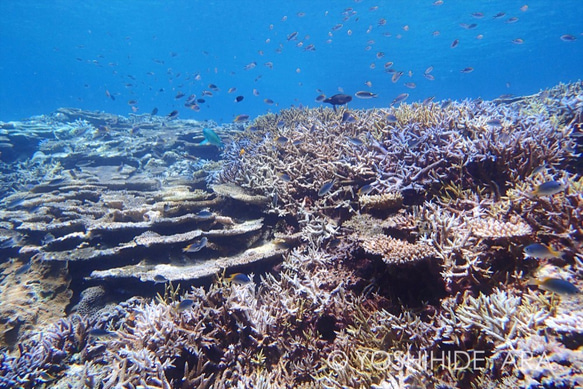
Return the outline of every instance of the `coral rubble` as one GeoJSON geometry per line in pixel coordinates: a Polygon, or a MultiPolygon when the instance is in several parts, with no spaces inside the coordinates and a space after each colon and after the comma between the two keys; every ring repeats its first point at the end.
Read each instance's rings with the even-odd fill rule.
{"type": "Polygon", "coordinates": [[[548,276],[566,280],[583,290],[582,224],[583,180],[577,155],[581,148],[583,83],[577,82],[511,100],[411,103],[385,109],[349,111],[354,120],[342,121],[346,108],[289,109],[257,118],[247,125],[217,125],[141,115],[126,118],[65,108],[49,116],[2,125],[2,143],[14,145],[0,156],[5,185],[0,216],[1,288],[9,303],[1,306],[3,341],[0,357],[0,386],[38,387],[42,386],[137,387],[387,388],[450,387],[577,387],[583,385],[581,294],[567,295],[541,290],[530,280],[548,276]],[[535,242],[554,248],[549,258],[534,258],[524,254],[524,247],[535,242]],[[214,127],[225,148],[200,144],[203,127],[214,127]],[[553,180],[562,190],[543,196],[534,189],[553,180]],[[114,298],[122,280],[128,291],[114,298]],[[245,272],[244,282],[234,282],[236,272],[245,272]],[[27,303],[39,308],[26,316],[27,303]]]}

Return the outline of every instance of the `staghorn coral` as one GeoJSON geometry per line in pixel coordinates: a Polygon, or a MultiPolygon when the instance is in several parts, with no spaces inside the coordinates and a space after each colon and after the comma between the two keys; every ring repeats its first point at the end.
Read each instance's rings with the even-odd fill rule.
{"type": "MultiPolygon", "coordinates": [[[[201,122],[168,121],[168,133],[159,118],[134,117],[122,118],[87,114],[87,123],[69,123],[56,133],[60,138],[41,142],[43,152],[31,160],[3,164],[12,195],[2,201],[0,251],[22,263],[37,252],[48,264],[71,257],[72,275],[115,284],[113,277],[158,281],[160,275],[175,280],[220,274],[210,286],[180,289],[170,282],[158,300],[135,299],[102,309],[91,318],[66,318],[57,332],[70,334],[65,346],[39,347],[41,336],[33,331],[21,339],[21,348],[0,352],[2,384],[17,386],[74,386],[76,374],[89,387],[430,387],[489,387],[569,384],[577,387],[580,370],[578,323],[571,300],[528,288],[525,274],[532,274],[538,260],[523,261],[522,245],[536,240],[565,251],[564,257],[549,260],[579,286],[581,274],[581,176],[573,170],[573,133],[580,124],[580,82],[512,101],[405,104],[387,109],[351,111],[356,123],[341,123],[345,109],[292,109],[258,118],[244,131],[229,125],[218,130],[225,140],[224,161],[209,161],[192,155],[218,160],[216,150],[199,146],[201,122]],[[412,266],[388,266],[362,247],[368,239],[372,247],[379,242],[398,247],[387,255],[398,263],[412,259],[404,251],[431,250],[432,261],[418,261],[412,266]],[[473,350],[485,352],[482,368],[457,369],[449,364],[427,365],[432,355],[473,350]],[[223,268],[246,272],[245,264],[282,258],[248,285],[228,284],[223,268]],[[262,200],[243,209],[236,202],[212,192],[212,184],[225,185],[262,200]],[[551,197],[532,197],[533,188],[549,179],[568,183],[568,189],[551,197]],[[360,204],[362,197],[386,198],[396,193],[403,197],[400,206],[383,210],[360,204]],[[182,253],[185,244],[200,236],[208,237],[208,246],[197,256],[182,253]],[[416,286],[425,281],[439,285],[428,295],[416,294],[416,286]],[[523,367],[503,362],[520,356],[521,349],[529,352],[523,367]],[[88,337],[90,328],[106,329],[113,337],[88,337]],[[193,301],[192,307],[180,313],[176,306],[185,298],[193,301]],[[331,191],[318,197],[320,187],[334,179],[331,191]],[[358,189],[370,184],[371,195],[360,196],[358,189]],[[550,363],[536,364],[546,352],[550,363]],[[127,151],[114,146],[127,139],[127,151]],[[500,119],[500,125],[489,126],[490,119],[500,119]],[[23,186],[38,179],[33,189],[23,186]],[[86,265],[91,273],[78,275],[86,265]]],[[[38,123],[14,124],[18,131],[29,130],[33,139],[41,134],[38,123]]],[[[83,119],[83,112],[70,111],[73,119],[83,119]]]]}

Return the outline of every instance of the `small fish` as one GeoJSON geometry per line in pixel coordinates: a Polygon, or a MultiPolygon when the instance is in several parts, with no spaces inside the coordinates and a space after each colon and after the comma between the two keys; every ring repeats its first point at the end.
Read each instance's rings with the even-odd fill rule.
{"type": "Polygon", "coordinates": [[[343,114],[341,121],[343,123],[354,123],[356,122],[356,118],[351,114],[347,111],[346,110],[343,114]]]}
{"type": "Polygon", "coordinates": [[[572,42],[576,40],[576,37],[572,35],[568,34],[565,34],[560,37],[560,39],[563,41],[568,42],[572,42]]]}
{"type": "Polygon", "coordinates": [[[514,44],[523,44],[524,42],[524,40],[520,38],[517,38],[511,41],[514,44]]]}
{"type": "Polygon", "coordinates": [[[133,105],[137,104],[137,101],[135,100],[128,100],[128,105],[133,105]]]}
{"type": "Polygon", "coordinates": [[[244,96],[240,95],[235,98],[235,102],[241,102],[244,98],[244,96]]]}
{"type": "Polygon", "coordinates": [[[178,92],[175,97],[175,99],[179,99],[185,96],[186,95],[182,92],[178,92]]]}
{"type": "Polygon", "coordinates": [[[153,279],[154,279],[154,283],[157,284],[161,283],[165,283],[169,281],[166,277],[156,274],[158,275],[155,275],[153,279]]]}
{"type": "Polygon", "coordinates": [[[238,89],[236,87],[232,87],[228,89],[227,93],[229,93],[229,94],[234,92],[238,89]]]}
{"type": "Polygon", "coordinates": [[[244,66],[244,70],[246,70],[247,71],[255,68],[257,64],[256,62],[252,62],[244,66]]]}
{"type": "Polygon", "coordinates": [[[404,73],[401,71],[393,73],[392,78],[391,76],[391,81],[394,83],[396,83],[401,77],[404,73]]]}
{"type": "Polygon", "coordinates": [[[280,145],[283,145],[288,142],[288,138],[284,136],[279,136],[279,137],[275,139],[276,143],[280,145]]]}
{"type": "Polygon", "coordinates": [[[152,110],[151,115],[151,116],[155,116],[158,112],[158,108],[156,107],[152,110]]]}
{"type": "Polygon", "coordinates": [[[265,97],[264,102],[265,104],[272,105],[274,104],[274,101],[272,99],[266,98],[265,97]]]}
{"type": "Polygon", "coordinates": [[[423,100],[422,105],[426,106],[428,105],[434,100],[435,96],[430,96],[423,100]]]}
{"type": "Polygon", "coordinates": [[[497,127],[502,127],[502,121],[499,119],[491,119],[486,122],[486,123],[488,126],[497,127]]]}
{"type": "Polygon", "coordinates": [[[179,111],[175,110],[173,111],[166,116],[171,119],[173,118],[175,118],[179,115],[179,111]]]}
{"type": "Polygon", "coordinates": [[[226,278],[226,281],[229,282],[241,285],[247,284],[251,282],[251,280],[246,274],[242,273],[235,273],[226,278]]]}
{"type": "Polygon", "coordinates": [[[409,94],[407,93],[401,93],[392,101],[390,105],[392,106],[399,103],[404,101],[405,100],[409,97],[409,94]]]}
{"type": "Polygon", "coordinates": [[[286,182],[288,182],[292,179],[290,177],[287,173],[281,172],[277,172],[276,174],[278,177],[279,178],[286,182]]]}
{"type": "Polygon", "coordinates": [[[520,19],[517,17],[512,17],[508,19],[504,22],[509,24],[517,22],[520,19]]]}
{"type": "Polygon", "coordinates": [[[97,338],[116,338],[118,335],[116,333],[108,331],[104,329],[99,328],[95,328],[91,330],[90,330],[88,334],[90,337],[97,338]]]}
{"type": "Polygon", "coordinates": [[[531,194],[538,197],[541,196],[550,196],[560,192],[566,189],[566,186],[559,182],[555,181],[549,181],[537,186],[531,194]]]}
{"type": "Polygon", "coordinates": [[[322,185],[318,192],[318,196],[321,197],[325,195],[330,192],[330,191],[334,185],[336,180],[336,178],[334,178],[334,179],[327,182],[322,185]]]}
{"type": "Polygon", "coordinates": [[[315,98],[316,103],[317,102],[321,102],[325,100],[326,98],[327,97],[323,94],[321,94],[319,95],[315,98]]]}
{"type": "Polygon", "coordinates": [[[199,144],[210,144],[220,148],[224,147],[224,145],[222,141],[218,135],[211,129],[207,128],[203,128],[203,130],[202,130],[205,140],[204,140],[199,144]]]}
{"type": "Polygon", "coordinates": [[[359,188],[358,192],[357,192],[359,196],[367,195],[371,193],[374,188],[373,187],[371,184],[366,184],[368,185],[365,185],[360,188],[359,188]]]}
{"type": "Polygon", "coordinates": [[[462,73],[469,73],[473,72],[474,68],[472,67],[467,67],[459,71],[462,73]]]}
{"type": "Polygon", "coordinates": [[[183,300],[177,305],[176,310],[179,313],[183,312],[189,309],[194,305],[194,301],[190,299],[187,299],[183,300]]]}
{"type": "Polygon", "coordinates": [[[208,241],[207,237],[202,237],[199,242],[194,242],[190,244],[183,249],[183,252],[188,253],[195,253],[203,249],[207,245],[208,241]]]}
{"type": "Polygon", "coordinates": [[[355,96],[361,99],[369,99],[378,97],[378,95],[374,93],[366,91],[359,91],[355,93],[355,96]]]}
{"type": "Polygon", "coordinates": [[[416,83],[412,82],[408,82],[404,83],[404,86],[410,89],[412,89],[416,88],[416,83]]]}
{"type": "Polygon", "coordinates": [[[538,243],[534,243],[524,247],[525,258],[534,258],[545,259],[558,258],[562,256],[563,252],[556,251],[549,246],[538,243]]]}
{"type": "Polygon", "coordinates": [[[287,35],[287,40],[289,41],[293,40],[297,37],[298,33],[299,32],[295,31],[287,35]]]}
{"type": "Polygon", "coordinates": [[[431,74],[427,73],[423,75],[425,78],[431,81],[435,80],[435,77],[431,74]]]}
{"type": "Polygon", "coordinates": [[[454,48],[458,46],[459,42],[458,38],[457,40],[456,38],[451,44],[451,48],[454,48]]]}
{"type": "Polygon", "coordinates": [[[240,114],[235,117],[233,121],[236,123],[240,123],[245,122],[249,120],[249,115],[244,114],[240,114]]]}
{"type": "Polygon", "coordinates": [[[357,146],[360,146],[364,143],[358,138],[354,137],[350,137],[349,140],[351,143],[357,146]]]}
{"type": "Polygon", "coordinates": [[[494,19],[497,19],[502,17],[506,15],[504,12],[500,12],[493,16],[494,19]]]}
{"type": "Polygon", "coordinates": [[[555,293],[560,294],[569,295],[580,294],[581,292],[576,286],[569,282],[565,280],[558,278],[545,278],[542,280],[533,279],[528,282],[529,285],[537,285],[541,289],[555,293]]]}
{"type": "Polygon", "coordinates": [[[398,118],[394,115],[392,114],[388,114],[385,116],[385,120],[390,123],[396,123],[398,122],[398,118]]]}
{"type": "Polygon", "coordinates": [[[352,101],[352,97],[348,95],[344,94],[337,94],[323,100],[324,103],[327,103],[332,105],[334,109],[335,112],[336,110],[336,106],[339,105],[344,105],[351,101],[352,101]]]}
{"type": "Polygon", "coordinates": [[[200,210],[200,211],[196,213],[196,216],[197,220],[206,220],[210,219],[214,217],[214,215],[211,211],[205,210],[200,210]]]}

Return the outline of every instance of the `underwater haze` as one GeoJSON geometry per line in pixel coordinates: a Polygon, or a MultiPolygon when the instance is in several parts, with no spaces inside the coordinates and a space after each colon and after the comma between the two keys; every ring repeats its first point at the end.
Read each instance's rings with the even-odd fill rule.
{"type": "Polygon", "coordinates": [[[354,99],[350,105],[354,108],[387,107],[401,92],[410,94],[406,102],[421,101],[433,95],[436,100],[474,98],[491,99],[504,94],[529,95],[562,82],[575,81],[583,76],[583,2],[576,0],[555,2],[539,1],[354,1],[118,1],[114,2],[61,0],[57,1],[0,1],[0,119],[7,121],[51,112],[60,107],[74,107],[124,115],[150,113],[156,108],[159,116],[178,110],[180,118],[230,122],[239,114],[255,116],[293,106],[319,106],[315,98],[322,94],[329,96],[342,92],[353,96],[358,90],[377,94],[377,99],[354,99]]]}

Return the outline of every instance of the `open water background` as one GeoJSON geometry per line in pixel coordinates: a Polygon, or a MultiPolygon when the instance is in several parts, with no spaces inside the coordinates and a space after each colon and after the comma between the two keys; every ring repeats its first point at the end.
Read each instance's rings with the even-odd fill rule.
{"type": "Polygon", "coordinates": [[[437,99],[494,98],[503,94],[531,94],[561,82],[573,81],[583,77],[583,4],[580,0],[548,1],[464,1],[444,0],[440,6],[433,1],[398,0],[394,1],[274,1],[268,0],[178,1],[128,0],[122,1],[24,0],[2,0],[0,9],[0,120],[14,120],[50,112],[60,107],[75,107],[126,115],[132,111],[131,99],[137,113],[150,113],[155,106],[161,116],[178,109],[181,118],[212,119],[220,123],[232,121],[237,114],[259,115],[295,105],[318,106],[315,98],[321,91],[330,97],[340,89],[351,95],[360,90],[378,93],[378,99],[364,100],[355,99],[349,106],[356,108],[388,106],[399,93],[410,93],[407,103],[433,96],[437,99]],[[193,93],[204,100],[198,113],[184,106],[185,99],[193,93]],[[406,73],[394,84],[383,65],[389,61],[394,62],[393,68],[406,73]],[[219,89],[210,97],[200,95],[214,83],[219,89]],[[426,79],[423,72],[432,65],[434,81],[426,79]],[[560,40],[565,33],[575,37],[574,41],[560,40]],[[251,62],[257,62],[255,69],[243,70],[251,62]],[[405,86],[404,82],[415,82],[414,90],[405,86]],[[468,67],[475,69],[468,74],[460,71],[468,67]],[[481,19],[471,15],[477,12],[484,13],[481,19]],[[233,101],[239,94],[245,98],[240,102],[233,101]],[[187,97],[174,99],[179,91],[187,97]],[[451,45],[457,38],[460,42],[454,49],[451,45]],[[288,41],[288,36],[295,32],[297,37],[288,41]],[[237,88],[235,93],[227,93],[228,88],[237,88]],[[263,99],[272,99],[274,104],[266,104],[263,99]],[[304,50],[311,43],[315,51],[304,50]],[[476,23],[476,28],[460,27],[476,23]],[[523,44],[512,43],[522,38],[523,44]]]}

